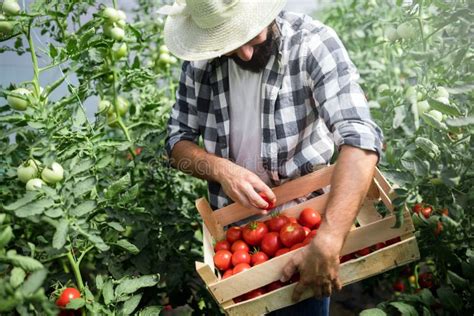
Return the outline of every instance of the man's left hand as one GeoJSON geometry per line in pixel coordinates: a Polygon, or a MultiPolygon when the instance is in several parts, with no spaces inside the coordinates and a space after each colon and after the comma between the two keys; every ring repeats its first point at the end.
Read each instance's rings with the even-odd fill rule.
{"type": "Polygon", "coordinates": [[[309,288],[313,291],[314,297],[319,298],[331,296],[335,291],[339,291],[342,287],[341,283],[338,276],[339,266],[339,256],[342,243],[341,238],[332,236],[322,231],[318,231],[318,235],[314,238],[310,244],[297,254],[294,255],[283,271],[282,283],[288,281],[294,273],[300,273],[300,279],[293,293],[293,300],[298,301],[303,293],[309,288]]]}

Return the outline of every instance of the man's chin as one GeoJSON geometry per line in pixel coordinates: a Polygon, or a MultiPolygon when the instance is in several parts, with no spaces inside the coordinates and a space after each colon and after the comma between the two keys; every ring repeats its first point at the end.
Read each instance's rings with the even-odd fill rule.
{"type": "Polygon", "coordinates": [[[256,60],[244,61],[237,56],[231,56],[230,58],[241,68],[245,70],[257,73],[262,72],[265,67],[268,61],[268,58],[266,61],[262,60],[256,60]]]}

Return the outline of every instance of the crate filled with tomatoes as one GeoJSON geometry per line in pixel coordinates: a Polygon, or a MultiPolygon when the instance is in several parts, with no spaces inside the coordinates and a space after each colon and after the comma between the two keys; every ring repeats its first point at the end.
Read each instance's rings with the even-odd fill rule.
{"type": "MultiPolygon", "coordinates": [[[[206,199],[202,198],[196,201],[196,206],[203,220],[203,238],[204,262],[196,262],[196,269],[212,295],[228,315],[257,315],[267,313],[295,303],[291,299],[293,290],[298,280],[297,274],[286,283],[279,282],[283,269],[294,254],[310,243],[313,238],[317,238],[319,226],[323,218],[328,197],[329,187],[334,165],[331,165],[272,189],[278,199],[276,207],[299,198],[308,196],[312,192],[323,189],[326,193],[307,200],[299,204],[239,226],[232,225],[255,215],[255,210],[249,210],[236,203],[214,211],[210,207],[206,199]]],[[[343,285],[353,283],[419,259],[419,252],[414,233],[414,227],[408,209],[403,212],[403,225],[394,229],[396,220],[391,200],[395,192],[377,168],[370,188],[359,213],[357,219],[346,240],[341,254],[339,276],[343,285]],[[376,207],[385,209],[387,215],[382,217],[376,207]]],[[[308,291],[301,296],[301,300],[311,297],[312,293],[308,291]]]]}

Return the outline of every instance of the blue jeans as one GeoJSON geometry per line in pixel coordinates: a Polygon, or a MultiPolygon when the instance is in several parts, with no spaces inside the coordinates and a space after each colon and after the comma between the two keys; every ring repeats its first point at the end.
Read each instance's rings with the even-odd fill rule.
{"type": "Polygon", "coordinates": [[[329,316],[329,307],[330,299],[331,298],[327,297],[320,300],[313,298],[308,299],[293,305],[272,312],[266,315],[273,316],[293,316],[291,315],[300,316],[329,316]]]}

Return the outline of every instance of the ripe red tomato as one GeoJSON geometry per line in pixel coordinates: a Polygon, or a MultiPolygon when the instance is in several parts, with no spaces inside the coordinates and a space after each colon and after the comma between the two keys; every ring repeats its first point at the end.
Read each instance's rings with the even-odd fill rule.
{"type": "Polygon", "coordinates": [[[303,226],[303,228],[305,232],[305,236],[308,236],[311,231],[311,229],[305,226],[303,226]]]}
{"type": "Polygon", "coordinates": [[[81,297],[81,294],[77,289],[73,288],[65,288],[61,293],[59,297],[56,302],[56,306],[64,308],[65,307],[69,304],[71,300],[76,299],[81,297]]]}
{"type": "Polygon", "coordinates": [[[359,257],[368,255],[368,253],[369,255],[371,251],[369,247],[368,247],[361,249],[356,252],[356,253],[359,257]]]}
{"type": "Polygon", "coordinates": [[[231,264],[232,254],[230,251],[226,250],[219,250],[214,256],[214,263],[217,268],[222,271],[228,270],[231,264]]]}
{"type": "Polygon", "coordinates": [[[424,207],[421,211],[422,215],[427,219],[431,216],[432,210],[433,210],[431,206],[428,206],[424,207]]]}
{"type": "Polygon", "coordinates": [[[379,250],[385,247],[386,246],[385,243],[381,242],[378,243],[373,246],[374,250],[375,251],[379,250]]]}
{"type": "Polygon", "coordinates": [[[388,246],[392,245],[401,241],[401,238],[399,237],[398,237],[385,241],[386,246],[388,246]]]}
{"type": "Polygon", "coordinates": [[[402,280],[397,280],[393,285],[393,287],[394,291],[403,292],[404,292],[405,288],[405,285],[402,280]]]}
{"type": "Polygon", "coordinates": [[[307,227],[311,229],[315,228],[315,229],[319,228],[319,226],[321,222],[321,216],[319,212],[311,208],[304,208],[300,214],[299,219],[299,223],[302,225],[307,227]]]}
{"type": "Polygon", "coordinates": [[[249,248],[247,244],[244,241],[240,240],[236,240],[232,245],[230,250],[234,253],[235,252],[239,250],[242,250],[246,252],[249,252],[249,248]]]}
{"type": "Polygon", "coordinates": [[[265,234],[261,242],[261,250],[266,254],[271,257],[275,255],[276,251],[281,248],[282,245],[280,241],[279,233],[275,232],[270,232],[266,234],[265,234]]]}
{"type": "Polygon", "coordinates": [[[234,252],[232,256],[232,264],[233,266],[237,266],[240,263],[245,263],[250,264],[251,260],[251,257],[249,253],[245,251],[241,250],[237,250],[239,251],[234,252]]]}
{"type": "Polygon", "coordinates": [[[437,225],[434,231],[435,236],[438,237],[441,233],[443,230],[443,226],[441,222],[439,221],[438,220],[437,225]]]}
{"type": "Polygon", "coordinates": [[[288,222],[291,223],[298,223],[297,219],[292,217],[288,217],[288,222]]]}
{"type": "Polygon", "coordinates": [[[299,248],[303,247],[306,245],[303,243],[298,243],[294,244],[292,247],[291,245],[290,251],[292,251],[299,248]]]}
{"type": "Polygon", "coordinates": [[[261,251],[259,251],[255,253],[251,256],[251,262],[252,266],[253,266],[257,265],[266,261],[268,261],[269,258],[267,254],[261,251]]]}
{"type": "Polygon", "coordinates": [[[275,253],[275,257],[277,257],[284,254],[289,252],[291,250],[288,248],[280,248],[282,249],[278,249],[275,253]]]}
{"type": "Polygon", "coordinates": [[[289,284],[297,282],[300,280],[300,274],[298,273],[297,273],[293,274],[293,275],[288,282],[289,284]]]}
{"type": "Polygon", "coordinates": [[[414,213],[415,213],[419,214],[422,210],[424,207],[423,203],[418,203],[414,205],[412,209],[414,213]]]}
{"type": "Polygon", "coordinates": [[[289,222],[289,218],[286,216],[282,214],[277,214],[279,215],[274,216],[269,220],[268,225],[269,230],[273,232],[279,232],[284,225],[289,222]]]}
{"type": "Polygon", "coordinates": [[[226,270],[222,276],[222,279],[225,279],[233,275],[232,269],[227,269],[229,270],[226,270]]]}
{"type": "Polygon", "coordinates": [[[429,289],[433,287],[434,285],[434,279],[433,274],[429,272],[427,272],[419,274],[418,279],[418,284],[419,284],[421,288],[427,288],[429,289]]]}
{"type": "Polygon", "coordinates": [[[266,200],[264,201],[268,203],[268,205],[265,209],[265,210],[269,210],[275,207],[275,204],[271,201],[270,200],[265,194],[266,193],[260,192],[259,194],[262,199],[264,200],[266,200]]]}
{"type": "Polygon", "coordinates": [[[237,226],[232,226],[234,227],[229,228],[226,233],[226,237],[227,241],[231,244],[238,240],[242,238],[242,230],[241,228],[237,226]]]}
{"type": "Polygon", "coordinates": [[[247,263],[240,263],[234,267],[232,271],[233,271],[233,275],[234,275],[243,271],[250,269],[252,267],[247,263]]]}
{"type": "Polygon", "coordinates": [[[441,210],[442,217],[443,216],[449,216],[449,212],[448,208],[445,208],[441,210]]]}
{"type": "Polygon", "coordinates": [[[230,250],[230,243],[226,240],[221,240],[216,243],[214,247],[214,251],[216,252],[220,250],[230,250]]]}
{"type": "Polygon", "coordinates": [[[303,242],[304,245],[305,243],[305,245],[310,243],[313,238],[317,235],[317,230],[312,230],[305,238],[303,242]]]}
{"type": "Polygon", "coordinates": [[[269,284],[265,287],[267,292],[270,292],[275,290],[284,286],[285,284],[278,280],[269,284]]]}
{"type": "Polygon", "coordinates": [[[268,228],[267,227],[264,223],[260,222],[253,222],[248,224],[243,228],[242,233],[243,238],[246,243],[250,245],[255,246],[259,245],[264,235],[268,232],[268,228]]]}
{"type": "Polygon", "coordinates": [[[340,264],[341,264],[350,260],[355,259],[355,257],[354,253],[350,253],[350,254],[345,255],[339,258],[340,260],[340,264]]]}
{"type": "Polygon", "coordinates": [[[266,293],[265,288],[262,287],[251,291],[245,294],[244,295],[244,300],[249,300],[260,296],[266,293]]]}
{"type": "Polygon", "coordinates": [[[287,247],[291,247],[295,244],[300,243],[305,239],[305,234],[304,230],[299,224],[295,223],[286,223],[282,228],[280,232],[280,239],[283,244],[287,247]]]}

